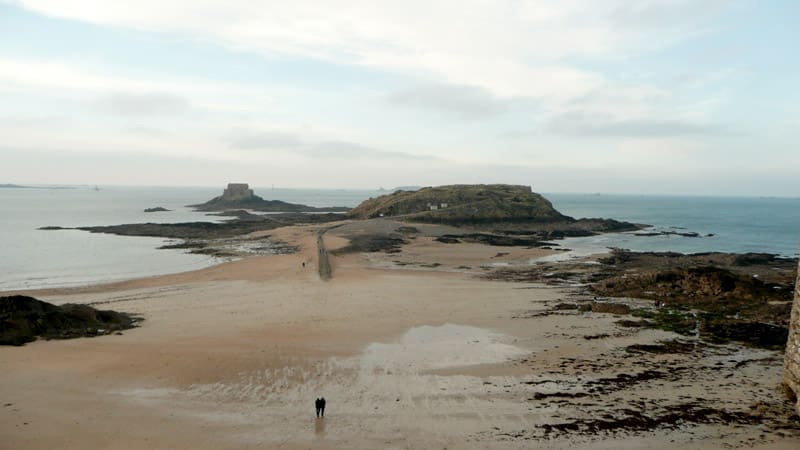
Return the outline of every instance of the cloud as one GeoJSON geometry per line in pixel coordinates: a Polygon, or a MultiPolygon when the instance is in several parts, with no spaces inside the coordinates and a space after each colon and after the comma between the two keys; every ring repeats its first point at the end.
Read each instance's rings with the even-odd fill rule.
{"type": "Polygon", "coordinates": [[[339,160],[358,160],[362,159],[381,160],[404,160],[411,161],[432,160],[439,159],[432,156],[382,150],[350,141],[334,139],[322,139],[314,137],[302,136],[298,133],[279,131],[256,132],[240,130],[236,130],[225,139],[232,148],[251,151],[274,151],[285,152],[312,158],[339,160]]]}
{"type": "Polygon", "coordinates": [[[53,128],[60,127],[68,123],[68,119],[62,117],[52,116],[0,116],[0,127],[31,128],[53,128]]]}
{"type": "Polygon", "coordinates": [[[304,145],[303,141],[295,134],[278,131],[252,132],[250,131],[237,130],[230,135],[227,139],[228,143],[236,148],[246,150],[294,150],[304,145]]]}
{"type": "Polygon", "coordinates": [[[170,135],[166,130],[158,128],[143,126],[132,126],[130,127],[126,127],[120,130],[125,133],[129,133],[137,135],[141,135],[155,137],[162,137],[170,135]]]}
{"type": "Polygon", "coordinates": [[[720,124],[706,123],[700,123],[679,119],[641,118],[632,118],[618,119],[607,116],[571,112],[560,115],[552,119],[547,128],[549,132],[576,137],[610,137],[633,138],[652,138],[694,136],[714,136],[718,137],[734,135],[738,133],[720,124]]]}
{"type": "Polygon", "coordinates": [[[130,116],[147,116],[176,114],[184,112],[189,108],[189,104],[188,100],[182,97],[164,92],[139,93],[120,93],[122,92],[109,95],[102,98],[97,102],[98,107],[102,110],[116,114],[130,116]]]}
{"type": "Polygon", "coordinates": [[[192,101],[192,105],[205,106],[213,106],[217,97],[241,97],[246,98],[264,94],[262,90],[255,91],[251,88],[240,86],[232,83],[189,78],[157,78],[133,77],[110,73],[102,69],[83,64],[78,64],[53,60],[4,58],[0,56],[0,93],[5,91],[17,94],[23,92],[37,94],[48,93],[55,97],[65,97],[74,96],[83,100],[87,95],[102,96],[101,102],[121,111],[147,110],[159,105],[174,108],[188,103],[188,98],[199,97],[201,101],[192,101]]]}
{"type": "Polygon", "coordinates": [[[698,31],[694,12],[715,10],[703,5],[719,3],[715,0],[694,1],[676,0],[648,2],[645,6],[631,6],[630,0],[537,2],[462,0],[383,2],[345,0],[334,2],[303,0],[264,3],[247,0],[216,2],[189,0],[139,0],[135,9],[127,0],[76,0],[68,2],[49,0],[19,0],[19,4],[38,13],[99,24],[211,40],[235,49],[274,55],[278,54],[431,76],[446,84],[476,86],[498,96],[540,97],[561,100],[582,95],[599,85],[604,77],[596,70],[589,70],[567,62],[574,58],[622,58],[643,48],[662,48],[698,31]],[[640,25],[642,20],[665,17],[656,34],[640,25]]]}
{"type": "Polygon", "coordinates": [[[508,111],[512,105],[513,101],[496,97],[483,88],[472,86],[437,84],[420,84],[405,90],[396,92],[388,96],[387,100],[392,104],[403,106],[425,109],[466,119],[473,119],[484,118],[501,114],[508,111]]]}

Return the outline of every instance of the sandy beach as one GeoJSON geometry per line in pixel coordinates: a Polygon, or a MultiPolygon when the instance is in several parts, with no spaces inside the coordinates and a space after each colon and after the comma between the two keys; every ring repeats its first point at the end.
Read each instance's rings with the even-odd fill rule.
{"type": "Polygon", "coordinates": [[[118,335],[58,341],[39,341],[20,347],[0,347],[0,449],[130,449],[485,448],[800,448],[799,430],[771,425],[784,413],[780,388],[782,353],[734,345],[701,346],[678,353],[635,353],[625,349],[634,344],[652,344],[677,337],[665,331],[619,327],[615,314],[554,310],[559,302],[586,300],[586,294],[576,287],[485,280],[480,276],[492,267],[512,266],[556,252],[548,249],[441,243],[432,238],[443,230],[425,228],[397,253],[335,253],[360,224],[350,223],[324,234],[334,277],[322,282],[317,271],[316,226],[298,226],[269,231],[272,237],[300,247],[294,254],[252,257],[193,272],[80,288],[27,292],[37,298],[57,304],[79,303],[136,314],[144,318],[141,326],[118,335]],[[314,399],[323,395],[328,401],[324,419],[314,418],[314,399]]]}

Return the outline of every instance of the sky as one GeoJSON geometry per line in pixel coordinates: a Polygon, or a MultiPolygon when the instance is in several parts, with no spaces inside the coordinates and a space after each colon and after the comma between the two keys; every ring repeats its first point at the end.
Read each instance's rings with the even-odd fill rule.
{"type": "Polygon", "coordinates": [[[289,188],[366,188],[463,183],[507,183],[531,185],[536,192],[800,196],[800,69],[800,2],[792,0],[543,0],[265,1],[243,0],[0,0],[0,183],[189,186],[222,186],[230,181],[289,188]]]}

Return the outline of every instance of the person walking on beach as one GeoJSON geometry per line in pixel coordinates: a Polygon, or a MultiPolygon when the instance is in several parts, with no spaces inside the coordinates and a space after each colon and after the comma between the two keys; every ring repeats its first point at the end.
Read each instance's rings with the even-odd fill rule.
{"type": "Polygon", "coordinates": [[[326,401],[323,396],[321,399],[320,397],[320,416],[323,417],[324,417],[326,402],[326,401]]]}
{"type": "Polygon", "coordinates": [[[321,399],[319,398],[318,397],[315,401],[315,403],[316,417],[320,417],[322,409],[321,403],[321,399]]]}

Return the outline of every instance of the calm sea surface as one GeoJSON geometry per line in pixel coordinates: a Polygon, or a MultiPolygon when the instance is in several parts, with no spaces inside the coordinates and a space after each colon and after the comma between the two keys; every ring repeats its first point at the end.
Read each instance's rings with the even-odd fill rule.
{"type": "Polygon", "coordinates": [[[580,194],[544,194],[562,213],[576,217],[601,217],[653,225],[652,231],[697,232],[704,237],[692,238],[671,235],[667,236],[638,237],[628,233],[619,233],[583,238],[566,239],[559,244],[590,254],[611,246],[641,251],[672,251],[686,253],[713,251],[742,253],[747,252],[762,252],[797,258],[800,248],[800,198],[716,197],[690,197],[580,194]]]}
{"type": "MultiPolygon", "coordinates": [[[[36,230],[44,225],[68,227],[147,222],[215,221],[220,219],[192,211],[184,205],[203,202],[222,193],[220,188],[102,187],[99,191],[87,186],[71,189],[0,189],[0,290],[78,285],[199,269],[222,261],[214,257],[188,254],[178,250],[156,250],[166,240],[158,238],[123,237],[71,230],[51,231],[36,230]],[[144,214],[144,208],[161,206],[174,211],[144,214]]],[[[544,194],[562,213],[576,217],[603,217],[650,224],[663,231],[696,232],[714,237],[689,238],[676,236],[636,237],[625,233],[563,240],[559,243],[580,253],[593,253],[611,247],[621,247],[639,250],[758,252],[797,256],[800,245],[800,199],[774,198],[680,197],[562,194],[544,194]]],[[[375,191],[281,189],[256,188],[256,193],[265,198],[318,206],[355,206],[363,200],[386,192],[375,191]]]]}

